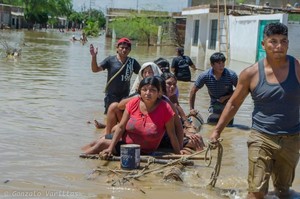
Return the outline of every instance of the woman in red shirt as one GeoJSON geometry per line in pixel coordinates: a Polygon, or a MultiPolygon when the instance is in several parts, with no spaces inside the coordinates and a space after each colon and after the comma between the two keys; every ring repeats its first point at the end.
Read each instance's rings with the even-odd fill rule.
{"type": "Polygon", "coordinates": [[[114,134],[112,140],[108,139],[102,138],[89,148],[85,149],[85,154],[97,154],[102,151],[108,155],[120,153],[120,144],[140,144],[142,154],[149,154],[155,151],[158,147],[165,132],[167,132],[173,148],[174,153],[180,154],[180,146],[177,138],[175,134],[174,119],[175,114],[170,105],[165,101],[160,99],[160,91],[161,87],[160,82],[156,77],[149,77],[142,80],[139,85],[138,92],[141,95],[132,99],[127,104],[121,120],[114,128],[114,134]]]}

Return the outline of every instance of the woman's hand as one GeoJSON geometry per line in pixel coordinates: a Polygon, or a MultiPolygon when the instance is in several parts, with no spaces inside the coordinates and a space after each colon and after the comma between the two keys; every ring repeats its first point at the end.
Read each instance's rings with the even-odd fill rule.
{"type": "Polygon", "coordinates": [[[101,152],[100,152],[99,156],[100,154],[101,159],[105,159],[103,160],[107,159],[112,156],[112,150],[110,148],[106,148],[108,149],[105,149],[101,152]]]}
{"type": "Polygon", "coordinates": [[[203,150],[203,148],[205,145],[201,136],[202,135],[197,134],[189,133],[185,135],[187,136],[185,137],[188,137],[190,139],[191,143],[195,148],[196,152],[197,151],[203,150]]]}

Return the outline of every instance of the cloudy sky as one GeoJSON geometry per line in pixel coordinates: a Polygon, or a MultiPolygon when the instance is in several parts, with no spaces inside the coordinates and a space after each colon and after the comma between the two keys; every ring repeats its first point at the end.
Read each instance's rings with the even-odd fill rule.
{"type": "Polygon", "coordinates": [[[189,0],[73,0],[73,8],[77,11],[86,10],[90,8],[103,10],[104,14],[107,8],[119,8],[134,9],[157,10],[161,10],[173,12],[178,12],[182,10],[182,8],[186,8],[189,0]]]}

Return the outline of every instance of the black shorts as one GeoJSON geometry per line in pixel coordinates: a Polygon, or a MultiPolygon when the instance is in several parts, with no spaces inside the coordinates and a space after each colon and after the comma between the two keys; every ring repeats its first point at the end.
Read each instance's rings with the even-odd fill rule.
{"type": "Polygon", "coordinates": [[[105,109],[104,114],[107,114],[108,109],[111,104],[115,102],[119,102],[124,98],[128,96],[128,94],[118,95],[119,96],[111,94],[106,94],[104,100],[104,105],[105,109]]]}
{"type": "MultiPolygon", "coordinates": [[[[165,133],[160,143],[159,148],[167,149],[171,149],[173,148],[169,137],[167,133],[165,133]]],[[[183,140],[183,147],[189,142],[189,138],[188,137],[184,137],[183,140]]]]}

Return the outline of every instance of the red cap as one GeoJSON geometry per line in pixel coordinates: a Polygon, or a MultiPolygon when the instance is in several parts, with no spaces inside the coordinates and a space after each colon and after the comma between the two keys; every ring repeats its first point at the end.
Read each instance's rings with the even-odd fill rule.
{"type": "Polygon", "coordinates": [[[127,38],[122,38],[118,40],[117,45],[120,45],[122,43],[126,43],[130,48],[131,46],[131,41],[127,38]]]}

